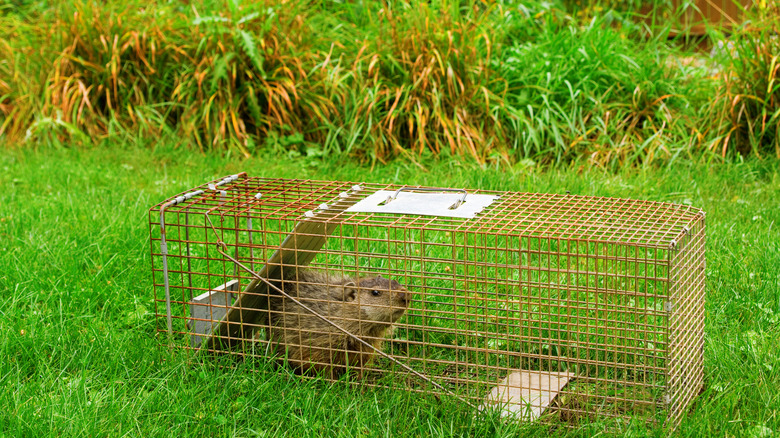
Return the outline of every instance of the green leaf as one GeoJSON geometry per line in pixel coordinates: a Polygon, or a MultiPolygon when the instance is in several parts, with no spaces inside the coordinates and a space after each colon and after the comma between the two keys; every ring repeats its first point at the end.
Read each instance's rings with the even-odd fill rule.
{"type": "Polygon", "coordinates": [[[238,0],[228,0],[228,5],[231,15],[237,15],[240,7],[238,0]]]}
{"type": "Polygon", "coordinates": [[[191,24],[196,25],[207,24],[224,23],[230,21],[226,17],[214,16],[209,16],[205,17],[196,17],[191,24]]]}
{"type": "Polygon", "coordinates": [[[246,94],[247,100],[247,106],[249,110],[251,116],[256,124],[262,120],[262,112],[260,108],[256,93],[254,89],[251,85],[248,85],[246,94]]]}
{"type": "Polygon", "coordinates": [[[249,32],[240,29],[238,30],[239,44],[253,66],[260,72],[263,77],[265,77],[265,73],[263,69],[263,58],[261,58],[257,49],[254,38],[249,32]]]}
{"type": "Polygon", "coordinates": [[[210,86],[210,90],[211,94],[216,93],[220,85],[221,80],[222,81],[228,82],[228,66],[234,55],[233,53],[229,53],[224,56],[218,58],[213,67],[211,81],[210,86]]]}
{"type": "Polygon", "coordinates": [[[253,20],[259,17],[261,13],[257,12],[253,12],[249,14],[248,14],[240,19],[240,20],[236,23],[240,25],[253,20]]]}

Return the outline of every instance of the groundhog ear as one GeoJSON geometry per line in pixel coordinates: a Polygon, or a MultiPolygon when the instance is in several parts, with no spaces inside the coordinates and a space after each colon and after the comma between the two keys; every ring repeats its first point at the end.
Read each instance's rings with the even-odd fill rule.
{"type": "Polygon", "coordinates": [[[353,301],[355,300],[357,296],[357,292],[356,285],[354,282],[349,282],[344,285],[343,297],[344,301],[353,301]]]}

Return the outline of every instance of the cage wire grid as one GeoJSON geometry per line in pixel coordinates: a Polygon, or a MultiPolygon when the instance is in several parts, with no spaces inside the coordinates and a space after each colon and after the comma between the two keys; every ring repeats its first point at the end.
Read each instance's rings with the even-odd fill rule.
{"type": "MultiPolygon", "coordinates": [[[[255,178],[240,173],[185,191],[149,209],[149,218],[155,309],[159,333],[170,333],[175,347],[244,356],[291,358],[291,351],[299,351],[331,373],[323,376],[335,380],[334,362],[358,374],[346,381],[355,384],[452,393],[482,408],[491,389],[520,369],[537,372],[551,400],[524,400],[528,408],[546,408],[541,420],[569,424],[601,418],[677,425],[700,388],[703,372],[705,232],[703,212],[696,208],[668,203],[585,196],[469,190],[467,195],[495,195],[499,198],[472,219],[400,214],[348,212],[344,208],[380,190],[396,191],[399,185],[255,178]],[[378,275],[397,281],[408,291],[405,310],[392,329],[361,333],[360,338],[383,351],[380,355],[362,345],[343,347],[344,334],[332,326],[363,327],[365,315],[348,311],[333,294],[305,297],[301,290],[330,290],[332,281],[304,279],[296,274],[298,268],[325,272],[329,277],[357,280],[378,275]],[[226,311],[240,309],[234,330],[222,334],[220,343],[205,342],[211,330],[216,330],[226,311]],[[334,324],[312,319],[289,299],[279,296],[279,290],[288,291],[302,303],[318,308],[334,324]],[[263,271],[277,275],[263,292],[248,289],[263,271]],[[261,308],[243,309],[241,297],[256,294],[266,302],[261,308]],[[294,258],[281,262],[272,258],[291,241],[294,258]],[[324,232],[297,227],[308,219],[327,228],[324,232]],[[293,330],[273,328],[279,318],[291,318],[293,330]],[[558,377],[568,382],[555,393],[551,388],[558,377]],[[193,304],[199,296],[205,313],[195,314],[193,304]],[[372,360],[362,360],[360,353],[368,353],[372,360]]],[[[372,303],[374,309],[397,309],[397,302],[372,303]]],[[[359,292],[357,302],[361,306],[371,300],[359,292]]],[[[312,372],[302,372],[302,378],[314,377],[312,372]]]]}

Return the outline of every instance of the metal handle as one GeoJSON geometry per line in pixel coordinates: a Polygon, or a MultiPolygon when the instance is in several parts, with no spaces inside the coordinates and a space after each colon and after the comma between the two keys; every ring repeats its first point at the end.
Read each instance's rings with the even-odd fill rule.
{"type": "Polygon", "coordinates": [[[433,192],[462,192],[463,196],[452,205],[448,208],[451,210],[456,209],[465,202],[465,199],[467,195],[467,191],[464,189],[440,188],[422,188],[406,187],[402,187],[397,190],[394,194],[386,199],[382,205],[385,205],[394,200],[395,200],[401,191],[410,191],[433,192]]]}

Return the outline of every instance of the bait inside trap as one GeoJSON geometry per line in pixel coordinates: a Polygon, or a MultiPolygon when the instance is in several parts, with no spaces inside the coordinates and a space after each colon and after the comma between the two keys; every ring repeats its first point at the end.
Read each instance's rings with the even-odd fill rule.
{"type": "Polygon", "coordinates": [[[617,422],[640,421],[676,425],[701,386],[704,315],[704,213],[695,208],[666,203],[566,195],[476,191],[337,182],[252,178],[240,173],[189,190],[151,208],[149,216],[153,275],[158,330],[175,346],[191,350],[273,360],[296,369],[305,379],[316,375],[335,380],[348,373],[350,383],[456,395],[481,410],[498,408],[503,416],[571,425],[597,419],[617,422]]]}

